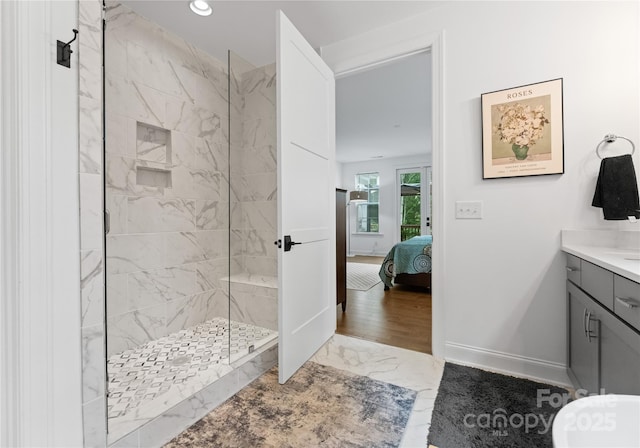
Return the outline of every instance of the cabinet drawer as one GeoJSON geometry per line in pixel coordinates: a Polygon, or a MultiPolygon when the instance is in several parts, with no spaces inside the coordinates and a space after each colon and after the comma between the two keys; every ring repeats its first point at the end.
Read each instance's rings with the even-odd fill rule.
{"type": "Polygon", "coordinates": [[[640,284],[634,282],[621,276],[615,275],[614,280],[614,313],[636,329],[640,331],[640,284]]]}
{"type": "Polygon", "coordinates": [[[566,254],[567,258],[566,268],[567,274],[567,279],[571,281],[576,285],[580,286],[581,282],[581,259],[575,256],[570,254],[566,254]]]}
{"type": "Polygon", "coordinates": [[[581,260],[581,286],[585,291],[610,310],[614,310],[613,303],[613,273],[597,266],[584,260],[581,260]]]}

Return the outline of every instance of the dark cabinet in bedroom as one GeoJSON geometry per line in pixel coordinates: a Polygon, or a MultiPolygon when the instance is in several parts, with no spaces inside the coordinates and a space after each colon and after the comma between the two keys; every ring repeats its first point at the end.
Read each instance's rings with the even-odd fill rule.
{"type": "Polygon", "coordinates": [[[341,189],[336,189],[336,270],[336,283],[337,289],[336,294],[337,300],[337,304],[342,304],[343,313],[346,309],[347,296],[346,279],[347,274],[346,257],[347,236],[346,233],[346,196],[347,190],[341,189]]]}

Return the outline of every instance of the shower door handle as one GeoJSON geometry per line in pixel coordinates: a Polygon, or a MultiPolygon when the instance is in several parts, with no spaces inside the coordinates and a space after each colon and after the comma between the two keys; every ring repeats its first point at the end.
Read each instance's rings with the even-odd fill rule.
{"type": "Polygon", "coordinates": [[[105,235],[110,233],[110,214],[108,210],[105,210],[104,213],[104,231],[105,235]]]}

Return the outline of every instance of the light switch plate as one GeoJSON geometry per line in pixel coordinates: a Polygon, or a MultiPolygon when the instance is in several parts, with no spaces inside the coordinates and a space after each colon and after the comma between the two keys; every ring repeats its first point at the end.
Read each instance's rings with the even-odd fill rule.
{"type": "Polygon", "coordinates": [[[482,219],[482,201],[456,201],[455,206],[455,215],[456,219],[482,219]]]}

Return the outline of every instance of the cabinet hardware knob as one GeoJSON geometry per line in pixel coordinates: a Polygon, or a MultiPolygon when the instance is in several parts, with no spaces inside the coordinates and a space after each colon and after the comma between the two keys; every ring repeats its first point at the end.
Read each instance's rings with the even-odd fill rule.
{"type": "Polygon", "coordinates": [[[638,305],[633,299],[616,296],[615,298],[617,302],[629,309],[637,308],[639,306],[638,305]]]}

